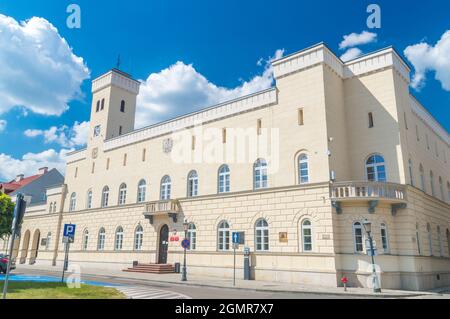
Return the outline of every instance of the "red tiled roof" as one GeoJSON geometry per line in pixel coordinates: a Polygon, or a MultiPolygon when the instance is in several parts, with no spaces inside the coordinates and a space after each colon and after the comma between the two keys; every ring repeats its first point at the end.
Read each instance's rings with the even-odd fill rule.
{"type": "Polygon", "coordinates": [[[14,180],[11,181],[6,183],[1,183],[0,185],[0,189],[1,191],[2,189],[5,194],[9,194],[25,186],[42,176],[43,175],[32,175],[34,176],[27,177],[23,179],[19,182],[17,182],[14,180]]]}

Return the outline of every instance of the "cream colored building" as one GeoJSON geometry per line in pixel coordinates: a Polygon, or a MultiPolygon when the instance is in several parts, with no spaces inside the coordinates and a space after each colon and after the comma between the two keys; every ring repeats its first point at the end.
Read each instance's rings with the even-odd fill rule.
{"type": "Polygon", "coordinates": [[[353,286],[367,286],[371,270],[362,221],[372,221],[372,232],[377,248],[376,263],[380,268],[382,288],[423,289],[450,285],[450,138],[448,133],[409,92],[410,70],[393,48],[387,48],[344,63],[322,43],[272,62],[277,85],[271,89],[138,130],[134,130],[136,98],[139,93],[139,83],[123,72],[113,70],[92,81],[91,128],[87,148],[68,155],[65,186],[48,190],[48,205],[29,208],[22,229],[22,237],[16,251],[18,262],[60,264],[63,258],[62,225],[68,223],[77,224],[77,234],[71,249],[71,261],[82,266],[121,269],[131,267],[133,262],[171,264],[182,261],[183,251],[174,237],[184,238],[183,222],[188,221],[192,246],[188,254],[189,273],[231,277],[233,266],[231,232],[245,232],[245,244],[238,249],[238,272],[242,274],[244,245],[251,250],[252,275],[255,279],[337,287],[345,274],[353,286]]]}

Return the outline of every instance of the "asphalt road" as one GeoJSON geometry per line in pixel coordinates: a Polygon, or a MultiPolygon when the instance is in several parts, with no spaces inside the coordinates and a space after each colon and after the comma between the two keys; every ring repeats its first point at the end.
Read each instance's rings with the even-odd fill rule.
{"type": "MultiPolygon", "coordinates": [[[[91,275],[82,275],[81,280],[90,281],[94,281],[111,284],[115,284],[128,285],[133,287],[146,288],[149,290],[161,290],[181,294],[194,299],[339,299],[340,297],[335,295],[303,293],[281,292],[265,292],[261,291],[237,289],[223,288],[203,287],[188,285],[180,285],[169,283],[162,283],[148,282],[136,279],[131,279],[118,277],[91,275]]],[[[18,275],[30,275],[53,276],[59,277],[61,274],[57,272],[37,270],[27,270],[26,272],[20,271],[13,272],[18,275]]],[[[345,296],[346,299],[353,298],[349,296],[345,296]]],[[[360,297],[352,297],[356,299],[363,299],[360,297]]],[[[155,294],[156,298],[159,296],[155,294]]]]}

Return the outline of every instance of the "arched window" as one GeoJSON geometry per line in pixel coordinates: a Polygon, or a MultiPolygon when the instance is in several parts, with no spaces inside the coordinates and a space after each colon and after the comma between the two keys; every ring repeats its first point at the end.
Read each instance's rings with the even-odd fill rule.
{"type": "Polygon", "coordinates": [[[106,233],[104,228],[102,227],[99,231],[97,247],[97,250],[102,251],[104,250],[105,246],[106,233]]]}
{"type": "Polygon", "coordinates": [[[123,246],[123,241],[124,235],[123,228],[120,226],[119,226],[116,231],[115,236],[115,244],[114,246],[116,251],[122,250],[123,246]]]}
{"type": "Polygon", "coordinates": [[[308,156],[305,154],[300,154],[298,158],[298,168],[299,184],[304,184],[309,182],[309,171],[308,156]]]}
{"type": "Polygon", "coordinates": [[[427,230],[428,238],[429,248],[429,252],[430,256],[433,256],[433,246],[432,235],[432,231],[431,227],[429,223],[427,223],[427,230]]]}
{"type": "Polygon", "coordinates": [[[227,221],[223,221],[219,224],[218,229],[218,250],[221,251],[228,251],[230,248],[230,227],[227,221]]]}
{"type": "Polygon", "coordinates": [[[445,201],[444,189],[442,177],[440,175],[439,180],[439,184],[440,192],[441,200],[444,201],[445,201]]]}
{"type": "Polygon", "coordinates": [[[198,175],[196,171],[191,171],[188,175],[187,195],[189,197],[193,197],[198,196],[198,175]]]}
{"type": "Polygon", "coordinates": [[[164,176],[161,182],[160,196],[161,200],[169,200],[171,196],[171,178],[168,176],[164,176]]]}
{"type": "Polygon", "coordinates": [[[408,163],[409,175],[410,179],[410,183],[413,187],[414,185],[413,168],[413,164],[411,159],[409,159],[408,163]]]}
{"type": "Polygon", "coordinates": [[[434,174],[433,171],[430,171],[430,182],[431,192],[432,196],[435,196],[434,178],[434,174]]]}
{"type": "Polygon", "coordinates": [[[385,162],[384,158],[380,155],[375,154],[370,156],[369,157],[366,162],[366,169],[367,179],[370,181],[385,182],[387,181],[386,174],[385,162]]]}
{"type": "Polygon", "coordinates": [[[100,100],[98,100],[97,103],[96,108],[96,112],[99,112],[100,108],[100,100]]]}
{"type": "Polygon", "coordinates": [[[447,245],[448,245],[447,249],[448,247],[448,255],[450,258],[450,231],[448,228],[446,231],[447,245]]]}
{"type": "Polygon", "coordinates": [[[101,110],[104,110],[105,104],[105,99],[102,99],[101,104],[101,110]]]}
{"type": "Polygon", "coordinates": [[[421,190],[424,191],[425,191],[425,180],[424,169],[422,164],[420,164],[419,169],[420,176],[421,190]]]}
{"type": "Polygon", "coordinates": [[[87,196],[86,207],[87,209],[91,209],[92,207],[92,197],[93,195],[92,190],[90,190],[87,192],[87,196]]]}
{"type": "Polygon", "coordinates": [[[256,222],[255,227],[255,243],[256,251],[269,251],[269,226],[266,220],[264,219],[260,219],[256,222]]]}
{"type": "Polygon", "coordinates": [[[70,200],[70,204],[69,211],[72,212],[76,210],[76,193],[72,193],[71,196],[70,200]]]}
{"type": "Polygon", "coordinates": [[[89,231],[87,229],[83,232],[82,249],[82,250],[86,251],[88,249],[89,239],[89,231]]]}
{"type": "Polygon", "coordinates": [[[190,246],[189,250],[196,250],[196,242],[197,236],[196,232],[197,232],[195,224],[191,223],[188,228],[187,237],[190,241],[190,246]]]}
{"type": "Polygon", "coordinates": [[[255,162],[254,167],[254,188],[255,190],[259,189],[263,189],[268,187],[267,165],[267,162],[263,159],[259,159],[255,162]]]}
{"type": "Polygon", "coordinates": [[[125,113],[125,102],[123,99],[121,102],[120,111],[123,113],[125,113]]]}
{"type": "Polygon", "coordinates": [[[306,252],[311,252],[313,248],[312,233],[312,224],[310,220],[307,219],[302,222],[302,241],[303,251],[306,252]]]}
{"type": "Polygon", "coordinates": [[[381,236],[382,247],[385,254],[388,254],[390,250],[389,247],[389,243],[388,230],[386,224],[382,223],[380,228],[381,236]]]}
{"type": "Polygon", "coordinates": [[[419,226],[419,225],[420,224],[416,223],[416,240],[418,252],[419,255],[423,254],[421,252],[420,233],[419,226]]]}
{"type": "Polygon", "coordinates": [[[140,203],[145,202],[146,198],[146,191],[147,185],[145,180],[141,180],[138,185],[138,193],[137,202],[140,203]]]}
{"type": "Polygon", "coordinates": [[[442,258],[444,256],[443,247],[443,243],[441,235],[441,231],[440,226],[437,226],[437,236],[439,247],[439,253],[442,258]]]}
{"type": "Polygon", "coordinates": [[[51,232],[48,232],[46,240],[46,245],[45,249],[48,250],[49,250],[51,246],[52,234],[51,232]]]}
{"type": "Polygon", "coordinates": [[[221,193],[226,193],[230,192],[230,170],[228,165],[223,165],[219,168],[218,185],[218,192],[221,193]]]}
{"type": "Polygon", "coordinates": [[[362,226],[360,222],[355,222],[353,225],[353,230],[354,244],[354,248],[356,253],[360,253],[363,252],[363,237],[362,226]]]}
{"type": "Polygon", "coordinates": [[[119,195],[118,204],[120,205],[124,205],[126,202],[127,189],[127,185],[123,183],[120,187],[119,190],[119,195]]]}
{"type": "Polygon", "coordinates": [[[50,203],[49,209],[49,213],[53,213],[53,203],[50,203]]]}
{"type": "Polygon", "coordinates": [[[104,207],[108,207],[109,201],[109,188],[110,187],[106,186],[103,188],[102,195],[102,201],[101,206],[104,207]]]}
{"type": "Polygon", "coordinates": [[[143,227],[140,225],[138,225],[135,231],[134,249],[137,250],[142,250],[143,240],[143,227]]]}

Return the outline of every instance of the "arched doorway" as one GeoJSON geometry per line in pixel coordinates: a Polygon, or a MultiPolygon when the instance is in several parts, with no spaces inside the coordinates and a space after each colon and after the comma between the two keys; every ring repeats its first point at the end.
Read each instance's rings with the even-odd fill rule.
{"type": "Polygon", "coordinates": [[[19,235],[18,238],[17,236],[14,242],[14,245],[12,255],[12,259],[14,262],[17,258],[19,253],[19,250],[21,238],[19,235]]]}
{"type": "Polygon", "coordinates": [[[23,236],[22,248],[20,256],[20,264],[24,264],[26,261],[26,257],[27,259],[29,245],[30,237],[30,232],[28,229],[23,236]]]}
{"type": "Polygon", "coordinates": [[[38,230],[37,229],[34,233],[32,245],[30,255],[30,264],[34,264],[38,255],[39,246],[40,240],[40,231],[38,230]]]}
{"type": "Polygon", "coordinates": [[[158,264],[167,264],[168,249],[169,241],[168,243],[169,237],[169,226],[165,225],[161,227],[159,239],[158,261],[158,264]]]}

